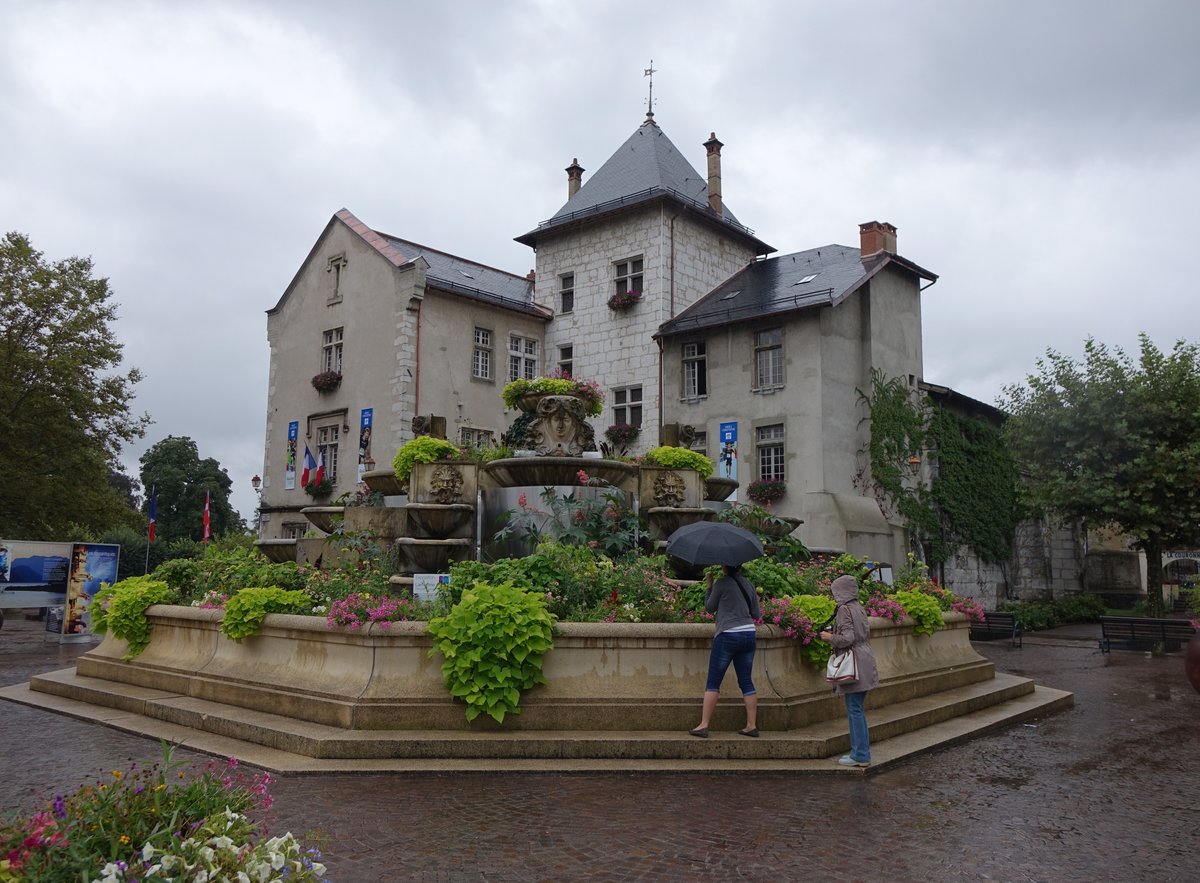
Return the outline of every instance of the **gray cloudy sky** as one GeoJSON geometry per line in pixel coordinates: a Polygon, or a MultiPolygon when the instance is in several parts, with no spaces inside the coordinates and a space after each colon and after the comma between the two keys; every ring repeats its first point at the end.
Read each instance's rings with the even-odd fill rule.
{"type": "Polygon", "coordinates": [[[1087,335],[1132,351],[1142,330],[1162,348],[1195,335],[1194,214],[1200,199],[1200,4],[1187,0],[963,2],[959,0],[820,2],[484,0],[477,2],[122,2],[118,0],[0,0],[0,230],[24,231],[50,259],[89,254],[116,291],[126,362],[146,372],[135,406],[155,419],[145,441],[123,457],[131,475],[144,448],[169,434],[191,436],[234,480],[234,506],[248,517],[256,505],[248,478],[261,469],[268,359],[264,319],[333,213],[344,206],[374,228],[522,274],[535,265],[532,252],[511,240],[557,211],[567,195],[564,168],[574,156],[593,172],[643,120],[647,92],[643,71],[653,57],[656,120],[697,169],[704,170],[703,142],[713,130],[723,140],[723,195],[738,217],[783,253],[833,243],[857,245],[857,223],[879,218],[899,227],[899,252],[942,276],[924,298],[925,378],[991,403],[1005,384],[1022,381],[1048,346],[1077,356],[1087,335]]]}

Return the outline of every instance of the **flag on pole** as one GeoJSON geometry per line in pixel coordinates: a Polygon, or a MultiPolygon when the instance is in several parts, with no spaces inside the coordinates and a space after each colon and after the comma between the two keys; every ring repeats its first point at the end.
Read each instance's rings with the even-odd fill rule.
{"type": "Polygon", "coordinates": [[[156,536],[156,489],[152,485],[152,491],[149,503],[148,514],[149,525],[148,526],[148,543],[154,543],[156,536]]]}
{"type": "Polygon", "coordinates": [[[317,469],[317,463],[314,459],[307,445],[305,445],[303,467],[300,483],[302,487],[306,487],[309,483],[312,472],[317,469]]]}
{"type": "Polygon", "coordinates": [[[203,542],[207,543],[211,536],[210,519],[210,494],[206,490],[206,498],[203,516],[203,542]]]}
{"type": "Polygon", "coordinates": [[[312,481],[319,484],[323,480],[325,467],[324,452],[324,448],[319,448],[318,456],[316,464],[315,473],[312,481]]]}

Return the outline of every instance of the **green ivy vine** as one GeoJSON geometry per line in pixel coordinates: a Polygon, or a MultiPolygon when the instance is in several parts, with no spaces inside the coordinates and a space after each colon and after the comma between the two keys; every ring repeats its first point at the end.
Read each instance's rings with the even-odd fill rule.
{"type": "Polygon", "coordinates": [[[968,547],[986,562],[1000,563],[1011,556],[1013,531],[1023,516],[1018,501],[1019,473],[1000,429],[985,420],[959,415],[915,397],[900,378],[887,379],[876,369],[869,394],[859,390],[860,401],[869,408],[870,438],[865,451],[877,498],[902,516],[912,536],[927,549],[931,562],[944,562],[959,545],[968,547]],[[937,459],[937,469],[931,485],[910,479],[909,462],[926,449],[937,459]]]}

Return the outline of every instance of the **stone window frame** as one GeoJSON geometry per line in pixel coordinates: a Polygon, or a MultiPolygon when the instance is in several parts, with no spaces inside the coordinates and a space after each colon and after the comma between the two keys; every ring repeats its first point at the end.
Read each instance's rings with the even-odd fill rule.
{"type": "Polygon", "coordinates": [[[575,291],[575,272],[571,272],[558,275],[559,285],[559,293],[560,313],[564,314],[573,313],[574,309],[575,291]]]}
{"type": "Polygon", "coordinates": [[[469,447],[487,447],[494,444],[495,436],[495,430],[469,426],[461,426],[459,429],[459,443],[464,446],[469,447]]]}
{"type": "Polygon", "coordinates": [[[315,427],[316,435],[317,459],[324,453],[324,477],[330,481],[336,483],[338,471],[339,451],[340,442],[343,434],[343,424],[340,419],[336,421],[320,421],[315,427]]]}
{"type": "Polygon", "coordinates": [[[694,401],[706,398],[708,394],[707,387],[707,366],[706,341],[702,340],[682,342],[680,351],[681,355],[681,399],[688,401],[694,401]],[[694,388],[689,388],[689,368],[694,369],[694,388]],[[688,348],[695,348],[690,354],[688,348]]]}
{"type": "Polygon", "coordinates": [[[321,366],[322,372],[333,372],[338,374],[342,373],[344,350],[344,341],[345,337],[344,326],[325,330],[322,335],[321,366]]]}
{"type": "Polygon", "coordinates": [[[345,252],[328,257],[326,272],[332,275],[333,286],[326,304],[331,305],[341,303],[343,299],[341,284],[343,280],[343,272],[348,265],[348,261],[345,252]]]}
{"type": "Polygon", "coordinates": [[[642,384],[613,388],[613,423],[641,427],[643,419],[644,392],[642,384]],[[636,391],[636,398],[632,397],[636,391]],[[636,412],[636,420],[633,418],[636,412]]]}
{"type": "Polygon", "coordinates": [[[755,422],[752,428],[754,435],[755,470],[756,480],[769,480],[786,481],[786,425],[782,422],[775,420],[769,421],[755,422]]]}
{"type": "Polygon", "coordinates": [[[493,382],[494,378],[493,342],[494,334],[493,329],[475,325],[474,333],[471,377],[473,381],[493,382]]]}
{"type": "Polygon", "coordinates": [[[280,535],[281,539],[302,539],[308,530],[308,522],[295,521],[290,522],[286,521],[281,524],[280,535]]]}
{"type": "Polygon", "coordinates": [[[508,381],[520,379],[534,380],[538,375],[539,351],[539,340],[511,332],[508,336],[508,381]]]}
{"type": "Polygon", "coordinates": [[[752,332],[754,374],[752,391],[773,391],[784,387],[786,380],[783,352],[784,342],[784,330],[781,325],[752,332]],[[764,382],[764,370],[769,373],[764,382]]]}
{"type": "Polygon", "coordinates": [[[635,290],[640,292],[644,291],[644,255],[637,255],[613,262],[614,278],[613,294],[624,294],[629,291],[635,290]]]}
{"type": "Polygon", "coordinates": [[[558,355],[557,366],[562,374],[573,376],[574,350],[574,343],[569,343],[558,346],[558,355]]]}

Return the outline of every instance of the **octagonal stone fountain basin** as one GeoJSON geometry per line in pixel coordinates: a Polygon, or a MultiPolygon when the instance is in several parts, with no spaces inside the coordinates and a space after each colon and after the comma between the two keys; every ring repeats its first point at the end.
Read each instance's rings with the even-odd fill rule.
{"type": "Polygon", "coordinates": [[[704,496],[707,501],[726,501],[739,486],[738,480],[714,476],[704,480],[704,496]]]}
{"type": "Polygon", "coordinates": [[[262,554],[274,563],[296,562],[297,541],[294,537],[289,539],[268,539],[256,541],[255,545],[262,554]]]}
{"type": "Polygon", "coordinates": [[[411,525],[415,527],[418,538],[431,538],[438,539],[450,537],[471,522],[475,512],[475,507],[469,503],[447,504],[415,503],[409,502],[405,508],[411,525]]]}
{"type": "Polygon", "coordinates": [[[638,469],[636,465],[613,460],[577,457],[532,456],[500,459],[483,464],[481,468],[481,485],[486,489],[511,488],[516,487],[579,486],[578,471],[583,470],[590,478],[602,480],[623,491],[632,492],[637,488],[638,469]]]}
{"type": "Polygon", "coordinates": [[[341,506],[313,506],[301,509],[300,513],[306,517],[316,528],[326,533],[332,533],[336,527],[336,519],[341,518],[345,508],[341,506]]]}
{"type": "Polygon", "coordinates": [[[412,567],[412,573],[435,573],[444,572],[451,561],[466,560],[472,554],[474,543],[470,538],[436,539],[426,539],[407,537],[399,537],[394,541],[412,567]]]}
{"type": "Polygon", "coordinates": [[[378,469],[364,472],[362,478],[371,490],[389,496],[407,495],[408,491],[408,481],[396,479],[394,469],[378,469]]]}

